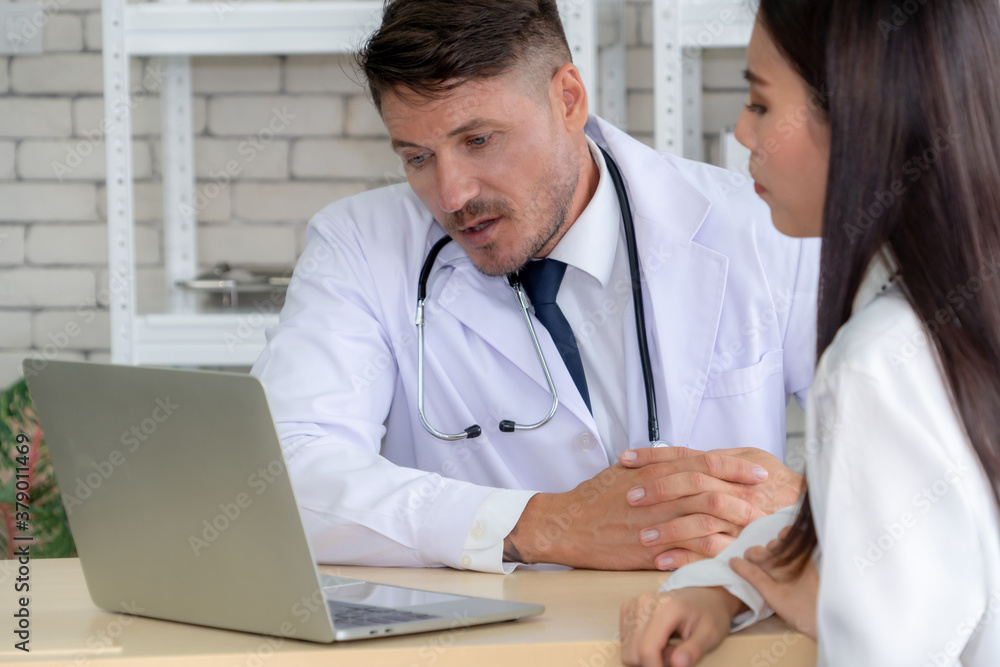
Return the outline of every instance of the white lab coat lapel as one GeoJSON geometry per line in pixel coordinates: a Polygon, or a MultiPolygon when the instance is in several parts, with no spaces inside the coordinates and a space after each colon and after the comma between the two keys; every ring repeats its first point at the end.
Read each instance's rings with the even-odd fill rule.
{"type": "MultiPolygon", "coordinates": [[[[593,118],[588,125],[588,134],[614,156],[622,172],[632,207],[641,269],[644,277],[643,292],[651,359],[655,381],[660,437],[673,445],[687,445],[709,374],[726,286],[728,257],[691,241],[711,208],[711,202],[699,192],[671,165],[660,156],[603,121],[593,118]],[[642,187],[629,187],[640,182],[642,187]]],[[[645,446],[648,440],[646,402],[632,309],[626,309],[624,328],[626,344],[626,375],[630,446],[645,446]]]]}
{"type": "MultiPolygon", "coordinates": [[[[490,345],[525,375],[548,392],[548,386],[515,295],[505,279],[486,276],[479,272],[458,244],[453,241],[443,248],[438,259],[438,268],[432,274],[428,287],[427,307],[431,309],[434,302],[490,345]]],[[[536,333],[559,396],[560,406],[570,410],[587,428],[596,433],[596,425],[546,328],[532,316],[536,333]]],[[[435,224],[428,245],[428,249],[444,232],[435,224]]],[[[512,383],[512,396],[517,396],[516,384],[512,383]]]]}

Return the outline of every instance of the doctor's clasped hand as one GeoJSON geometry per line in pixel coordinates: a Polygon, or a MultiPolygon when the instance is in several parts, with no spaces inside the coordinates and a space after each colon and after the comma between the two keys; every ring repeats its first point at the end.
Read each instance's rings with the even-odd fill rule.
{"type": "Polygon", "coordinates": [[[583,568],[612,570],[671,569],[720,553],[751,521],[797,501],[801,488],[801,477],[788,470],[774,456],[754,449],[697,451],[681,447],[630,449],[620,456],[621,461],[569,492],[560,494],[536,494],[528,503],[517,525],[505,542],[505,559],[524,563],[556,562],[583,568]]]}
{"type": "Polygon", "coordinates": [[[645,448],[622,453],[621,463],[640,472],[641,486],[636,486],[627,493],[629,504],[635,508],[655,507],[660,523],[643,528],[640,534],[643,543],[663,549],[656,562],[657,569],[673,569],[705,557],[715,556],[739,535],[743,528],[754,520],[797,502],[803,490],[803,478],[786,467],[773,454],[754,448],[717,449],[706,453],[673,446],[669,448],[645,448]]]}

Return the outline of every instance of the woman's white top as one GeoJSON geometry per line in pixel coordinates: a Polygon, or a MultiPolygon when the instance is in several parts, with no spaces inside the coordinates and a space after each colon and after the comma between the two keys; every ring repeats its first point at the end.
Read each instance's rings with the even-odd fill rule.
{"type": "MultiPolygon", "coordinates": [[[[806,474],[819,542],[817,560],[820,576],[817,622],[819,664],[856,667],[1000,666],[1000,522],[991,488],[957,418],[930,339],[898,287],[890,283],[886,260],[877,259],[870,267],[855,300],[852,315],[819,361],[807,406],[806,474]]],[[[728,567],[729,558],[775,538],[780,530],[794,520],[797,508],[791,507],[753,523],[718,557],[681,568],[664,584],[663,591],[692,586],[724,586],[751,608],[733,621],[735,631],[772,613],[755,590],[728,567]]],[[[942,321],[963,315],[957,298],[937,312],[942,321]]]]}

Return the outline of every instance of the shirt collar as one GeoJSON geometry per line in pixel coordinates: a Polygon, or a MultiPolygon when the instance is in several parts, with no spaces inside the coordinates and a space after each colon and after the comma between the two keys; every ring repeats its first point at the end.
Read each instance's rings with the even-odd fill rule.
{"type": "Polygon", "coordinates": [[[870,261],[852,304],[852,315],[866,306],[884,291],[894,280],[898,272],[898,268],[895,261],[884,246],[870,261]]]}
{"type": "Polygon", "coordinates": [[[599,281],[606,288],[610,280],[616,254],[619,232],[622,222],[617,196],[602,153],[595,143],[588,136],[587,141],[592,156],[599,169],[599,180],[596,191],[585,209],[573,223],[547,258],[556,259],[587,273],[599,281]]]}

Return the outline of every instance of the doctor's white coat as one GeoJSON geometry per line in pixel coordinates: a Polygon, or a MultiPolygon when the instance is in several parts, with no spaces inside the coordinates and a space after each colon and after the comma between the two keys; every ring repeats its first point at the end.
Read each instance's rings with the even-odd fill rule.
{"type": "MultiPolygon", "coordinates": [[[[553,420],[535,432],[499,433],[500,419],[534,422],[548,411],[551,398],[521,313],[505,279],[482,276],[457,244],[447,244],[436,262],[429,282],[426,315],[426,410],[432,425],[454,433],[476,423],[484,429],[481,437],[455,443],[438,440],[424,431],[417,413],[417,339],[414,319],[418,276],[430,246],[444,233],[406,183],[335,201],[310,221],[306,248],[295,269],[278,325],[268,331],[268,345],[251,371],[264,382],[314,556],[321,562],[374,565],[470,567],[462,552],[479,538],[496,541],[476,521],[481,507],[492,495],[567,491],[610,466],[595,425],[544,326],[534,325],[561,399],[553,420]]],[[[818,242],[789,239],[775,230],[749,179],[720,169],[656,152],[595,117],[587,125],[587,134],[614,156],[626,180],[637,235],[661,439],[702,450],[753,445],[783,458],[786,398],[793,392],[803,401],[814,367],[818,242]]],[[[619,313],[624,320],[629,447],[648,446],[646,405],[632,309],[619,313]]]]}

